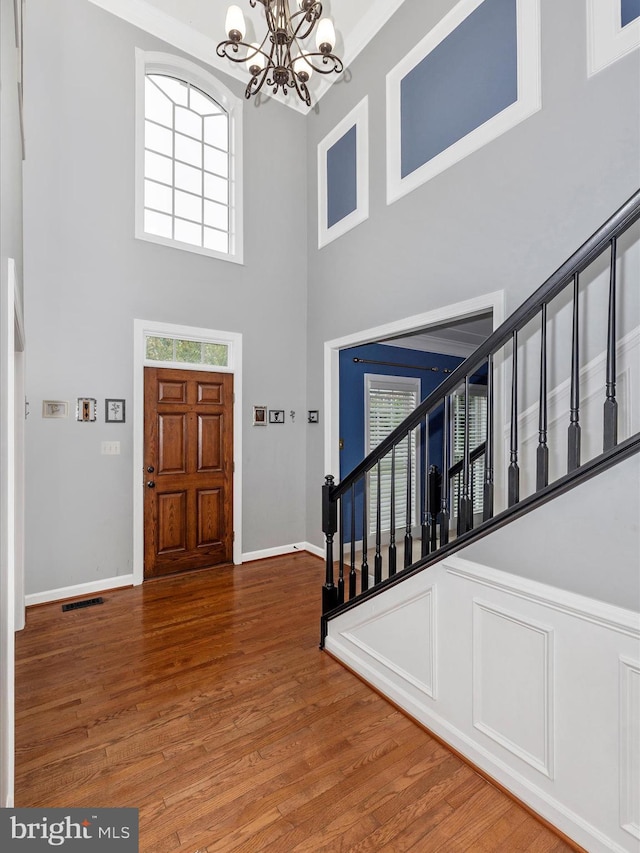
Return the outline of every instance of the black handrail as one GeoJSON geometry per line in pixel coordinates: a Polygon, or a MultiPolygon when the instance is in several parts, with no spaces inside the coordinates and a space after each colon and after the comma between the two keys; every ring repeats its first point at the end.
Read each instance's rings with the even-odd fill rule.
{"type": "MultiPolygon", "coordinates": [[[[474,450],[470,452],[469,459],[469,464],[473,465],[485,452],[486,446],[486,442],[481,442],[474,450]]],[[[462,472],[465,460],[461,459],[448,469],[449,478],[451,479],[462,472]]]]}
{"type": "Polygon", "coordinates": [[[338,499],[412,430],[418,426],[427,414],[435,410],[465,379],[466,375],[472,375],[513,336],[514,332],[521,330],[540,310],[543,305],[548,303],[593,262],[609,245],[613,238],[617,238],[640,218],[640,188],[564,263],[497,329],[463,362],[397,427],[358,465],[337,485],[330,487],[330,500],[338,499]]]}

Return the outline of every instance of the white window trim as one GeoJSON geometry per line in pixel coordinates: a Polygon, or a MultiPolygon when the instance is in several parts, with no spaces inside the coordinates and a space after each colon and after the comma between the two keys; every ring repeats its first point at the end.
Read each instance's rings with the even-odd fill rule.
{"type": "Polygon", "coordinates": [[[404,178],[401,177],[401,80],[431,52],[481,4],[484,0],[461,0],[386,76],[387,108],[387,204],[391,204],[475,151],[489,143],[533,114],[541,108],[540,0],[517,0],[517,60],[518,96],[515,102],[404,178]]]}
{"type": "Polygon", "coordinates": [[[242,564],[242,334],[159,322],[135,319],[134,324],[133,433],[133,585],[141,584],[144,579],[144,489],[142,473],[144,469],[144,366],[151,366],[234,374],[233,430],[233,450],[234,464],[233,487],[233,521],[235,536],[233,544],[233,564],[242,564]],[[227,367],[177,362],[157,362],[146,358],[146,339],[148,335],[197,340],[209,343],[224,343],[229,345],[229,362],[227,367]]]}
{"type": "Polygon", "coordinates": [[[243,264],[243,133],[242,129],[243,101],[212,75],[194,63],[181,57],[161,52],[147,52],[136,47],[135,54],[136,77],[135,158],[135,238],[239,264],[243,264]],[[210,96],[226,110],[229,120],[229,254],[144,232],[144,168],[145,76],[150,73],[163,74],[184,80],[210,96]]]}
{"type": "Polygon", "coordinates": [[[351,230],[369,217],[369,150],[368,127],[368,97],[365,97],[334,129],[322,139],[317,148],[318,212],[318,247],[321,248],[351,230]],[[357,198],[356,207],[353,211],[331,227],[327,227],[327,209],[328,205],[327,180],[327,152],[341,137],[356,125],[356,184],[357,198]]]}
{"type": "Polygon", "coordinates": [[[588,75],[592,76],[640,46],[640,19],[636,19],[623,28],[621,24],[621,0],[587,0],[588,68],[588,75]]]}

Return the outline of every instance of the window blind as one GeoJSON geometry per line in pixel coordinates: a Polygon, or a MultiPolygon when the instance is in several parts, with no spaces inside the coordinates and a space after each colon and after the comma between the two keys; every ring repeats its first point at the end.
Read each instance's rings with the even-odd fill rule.
{"type": "MultiPolygon", "coordinates": [[[[420,394],[420,380],[402,377],[391,377],[367,375],[366,411],[366,448],[368,453],[377,447],[418,405],[420,394]]],[[[407,522],[407,480],[410,469],[414,488],[411,501],[411,524],[415,523],[416,513],[416,501],[415,497],[417,448],[415,434],[409,447],[407,438],[396,446],[393,489],[395,506],[395,528],[405,527],[407,522]]],[[[392,456],[391,452],[380,461],[380,523],[382,531],[389,532],[391,524],[392,456]]],[[[368,513],[370,534],[375,532],[378,495],[378,470],[374,468],[369,476],[369,502],[368,513]]]]}
{"type": "MultiPolygon", "coordinates": [[[[469,402],[469,446],[471,452],[486,439],[487,407],[486,389],[482,386],[475,386],[470,389],[469,402]]],[[[465,423],[465,397],[463,393],[453,395],[452,456],[452,465],[464,458],[465,423]]],[[[472,465],[473,513],[482,513],[483,507],[484,455],[472,465]]],[[[454,478],[452,491],[453,509],[452,516],[457,517],[460,492],[462,488],[463,478],[461,474],[454,478]]]]}

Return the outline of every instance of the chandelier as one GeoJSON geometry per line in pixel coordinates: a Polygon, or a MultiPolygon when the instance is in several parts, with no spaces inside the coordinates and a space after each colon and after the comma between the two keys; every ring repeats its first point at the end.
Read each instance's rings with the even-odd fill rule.
{"type": "Polygon", "coordinates": [[[246,99],[258,93],[264,86],[271,87],[274,95],[280,88],[286,96],[289,90],[295,90],[299,97],[310,107],[311,100],[307,84],[314,71],[321,74],[340,73],[343,69],[343,62],[332,53],[335,43],[335,31],[331,19],[322,17],[322,3],[315,0],[293,0],[299,9],[291,13],[289,0],[250,0],[251,7],[260,2],[264,7],[266,17],[267,31],[261,43],[245,43],[246,27],[242,10],[236,5],[230,6],[227,13],[225,27],[229,38],[217,45],[217,55],[246,65],[251,77],[245,91],[246,99]],[[309,50],[303,43],[311,35],[316,28],[316,50],[309,50]]]}

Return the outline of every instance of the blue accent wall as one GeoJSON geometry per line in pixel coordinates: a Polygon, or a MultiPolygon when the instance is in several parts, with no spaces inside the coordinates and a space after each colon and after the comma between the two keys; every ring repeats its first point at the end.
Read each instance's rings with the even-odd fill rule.
{"type": "Polygon", "coordinates": [[[355,125],[327,150],[327,227],[329,228],[357,209],[357,127],[355,125]]]}
{"type": "MultiPolygon", "coordinates": [[[[373,343],[342,350],[340,356],[340,402],[339,413],[340,437],[345,444],[340,456],[340,479],[344,478],[365,456],[365,374],[417,377],[421,380],[421,400],[426,398],[447,376],[443,369],[454,370],[463,360],[459,357],[430,353],[373,343]],[[415,369],[374,364],[353,363],[353,357],[415,365],[415,369]],[[433,366],[439,368],[438,372],[425,371],[421,366],[433,366]]],[[[430,450],[434,454],[441,454],[441,423],[439,437],[435,423],[433,423],[430,450]]]]}
{"type": "Polygon", "coordinates": [[[621,0],[621,22],[622,28],[640,17],[640,0],[621,0]]]}
{"type": "Polygon", "coordinates": [[[401,173],[404,178],[517,100],[517,39],[516,0],[483,0],[485,1],[402,79],[401,86],[401,173]]]}

